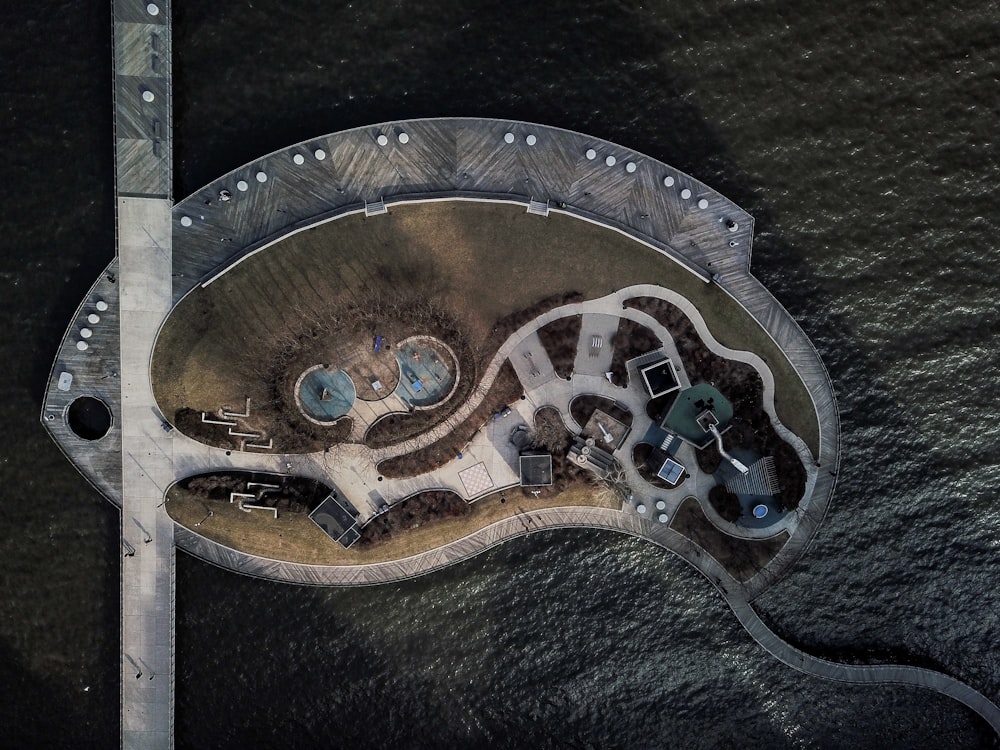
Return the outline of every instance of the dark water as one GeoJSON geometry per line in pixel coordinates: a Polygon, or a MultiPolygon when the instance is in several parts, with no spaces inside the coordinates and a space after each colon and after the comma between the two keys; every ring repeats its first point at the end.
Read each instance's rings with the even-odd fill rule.
{"type": "MultiPolygon", "coordinates": [[[[811,650],[840,658],[882,657],[938,666],[1000,701],[1000,500],[997,489],[1000,346],[996,187],[1000,182],[996,127],[1000,98],[996,3],[732,2],[637,3],[264,3],[238,3],[181,3],[175,8],[177,196],[269,150],[318,134],[386,119],[438,115],[514,117],[582,130],[660,157],[723,191],[758,217],[753,270],[795,315],[820,349],[838,390],[843,417],[844,467],[831,513],[807,554],[782,583],[757,603],[778,632],[811,650]]],[[[177,743],[181,747],[720,747],[969,747],[995,744],[978,719],[952,701],[915,689],[841,687],[800,675],[770,659],[744,634],[718,597],[684,564],[647,546],[607,534],[564,532],[536,536],[417,582],[360,591],[312,590],[249,580],[178,557],[177,743]]],[[[0,719],[13,746],[112,746],[118,742],[117,513],[81,481],[36,425],[40,394],[57,340],[81,295],[113,252],[109,10],[42,1],[2,12],[3,91],[0,307],[7,334],[3,341],[0,534],[0,719]]]]}

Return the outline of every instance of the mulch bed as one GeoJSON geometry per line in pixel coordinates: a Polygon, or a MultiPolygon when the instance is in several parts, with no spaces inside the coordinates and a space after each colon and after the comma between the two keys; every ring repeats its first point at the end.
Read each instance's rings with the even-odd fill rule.
{"type": "Polygon", "coordinates": [[[568,379],[573,373],[582,323],[582,316],[576,315],[555,320],[538,329],[537,334],[552,364],[557,376],[568,379]]]}
{"type": "Polygon", "coordinates": [[[661,347],[663,342],[647,327],[633,321],[622,318],[619,322],[618,330],[612,342],[614,347],[612,362],[610,368],[612,375],[612,383],[617,386],[624,387],[628,385],[628,376],[626,364],[629,360],[661,347]]]}
{"type": "Polygon", "coordinates": [[[297,513],[307,513],[315,509],[330,492],[330,488],[320,482],[309,478],[263,473],[232,471],[207,473],[186,478],[177,482],[177,487],[202,501],[229,502],[231,492],[257,492],[260,497],[251,504],[277,508],[282,511],[297,513]],[[278,490],[263,490],[259,488],[247,489],[247,484],[255,482],[278,486],[278,490]]]}
{"type": "Polygon", "coordinates": [[[397,533],[411,529],[439,519],[464,516],[472,512],[471,506],[454,492],[441,490],[420,493],[392,506],[388,512],[374,517],[363,528],[356,545],[366,547],[387,541],[397,533]]]}

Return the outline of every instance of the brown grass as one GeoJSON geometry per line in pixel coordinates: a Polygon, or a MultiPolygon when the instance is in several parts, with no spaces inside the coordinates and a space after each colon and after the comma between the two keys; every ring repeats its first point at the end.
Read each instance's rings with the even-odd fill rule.
{"type": "Polygon", "coordinates": [[[508,498],[506,503],[499,502],[504,493],[495,493],[472,504],[470,513],[461,517],[441,518],[392,537],[384,543],[345,549],[331,539],[304,514],[284,513],[275,520],[270,512],[258,511],[246,514],[227,502],[205,503],[175,487],[168,492],[167,511],[173,520],[220,544],[266,558],[299,563],[330,565],[351,565],[398,560],[433,549],[466,536],[493,523],[520,513],[552,507],[575,506],[620,507],[618,502],[611,504],[587,487],[575,486],[555,497],[524,497],[508,498]],[[204,519],[210,507],[215,514],[198,527],[193,525],[204,519]]]}
{"type": "Polygon", "coordinates": [[[687,537],[718,561],[737,580],[748,581],[776,556],[789,538],[788,532],[783,531],[770,539],[754,540],[741,539],[727,534],[716,526],[707,518],[696,500],[690,497],[683,500],[670,524],[671,528],[687,537]]]}
{"type": "MultiPolygon", "coordinates": [[[[622,235],[561,214],[542,222],[511,206],[452,202],[393,207],[388,215],[371,220],[355,215],[295,235],[239,265],[209,287],[189,294],[172,312],[157,341],[152,365],[154,390],[159,407],[168,417],[183,407],[214,412],[222,404],[240,405],[247,394],[263,406],[272,398],[262,387],[263,342],[302,328],[303,320],[328,322],[331,309],[363,304],[371,295],[400,296],[425,301],[456,317],[470,342],[497,343],[491,336],[499,323],[564,289],[589,300],[634,283],[651,283],[675,290],[699,308],[714,336],[727,346],[755,351],[770,363],[777,381],[779,412],[811,403],[804,387],[777,346],[748,314],[716,285],[707,284],[667,257],[641,247],[622,235]]],[[[804,437],[808,434],[804,418],[785,422],[804,437]]]]}

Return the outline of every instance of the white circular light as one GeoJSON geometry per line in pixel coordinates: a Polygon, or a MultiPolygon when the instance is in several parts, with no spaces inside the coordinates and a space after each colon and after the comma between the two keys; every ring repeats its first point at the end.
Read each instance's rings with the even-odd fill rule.
{"type": "Polygon", "coordinates": [[[292,156],[293,164],[300,165],[304,164],[305,159],[302,154],[297,153],[292,156]]]}
{"type": "Polygon", "coordinates": [[[159,10],[158,6],[154,3],[147,3],[146,10],[148,14],[155,17],[159,14],[159,10]]]}
{"type": "Polygon", "coordinates": [[[385,147],[388,143],[388,137],[383,134],[379,134],[376,139],[379,146],[385,147]]]}
{"type": "Polygon", "coordinates": [[[88,343],[82,340],[78,340],[76,344],[76,348],[81,351],[86,351],[89,347],[88,343]]]}
{"type": "Polygon", "coordinates": [[[188,216],[181,216],[180,221],[181,225],[185,227],[190,227],[192,224],[192,219],[188,216]]]}
{"type": "Polygon", "coordinates": [[[690,189],[685,188],[681,191],[680,195],[682,199],[686,200],[690,199],[690,198],[692,194],[690,189]]]}
{"type": "Polygon", "coordinates": [[[645,514],[646,512],[646,507],[645,505],[640,503],[636,507],[637,512],[640,514],[645,514]]]}
{"type": "Polygon", "coordinates": [[[656,503],[656,508],[661,511],[665,509],[666,505],[665,501],[659,499],[656,503]]]}
{"type": "Polygon", "coordinates": [[[658,515],[658,519],[660,523],[667,523],[668,519],[668,518],[667,514],[663,513],[662,513],[658,515]]]}
{"type": "Polygon", "coordinates": [[[672,187],[675,183],[675,179],[671,176],[666,176],[663,180],[663,184],[667,187],[672,187]]]}
{"type": "Polygon", "coordinates": [[[532,146],[536,145],[537,139],[534,134],[528,134],[525,139],[527,145],[532,146]]]}
{"type": "Polygon", "coordinates": [[[612,155],[609,155],[605,160],[606,165],[610,167],[610,166],[614,166],[617,162],[616,158],[612,155]]]}
{"type": "Polygon", "coordinates": [[[515,138],[514,134],[510,132],[506,132],[504,136],[504,141],[509,144],[511,144],[514,142],[515,138]]]}
{"type": "Polygon", "coordinates": [[[709,205],[709,203],[707,199],[702,198],[698,202],[697,206],[698,204],[699,209],[707,209],[709,205]]]}
{"type": "Polygon", "coordinates": [[[409,142],[410,139],[408,134],[406,132],[402,132],[398,134],[398,139],[401,144],[405,144],[409,142]]]}
{"type": "Polygon", "coordinates": [[[626,172],[630,173],[634,173],[636,171],[637,167],[635,163],[633,162],[628,162],[626,165],[626,172]]]}
{"type": "Polygon", "coordinates": [[[149,89],[145,89],[142,93],[142,97],[144,101],[148,102],[152,102],[155,100],[155,96],[153,92],[149,89]]]}
{"type": "Polygon", "coordinates": [[[585,153],[586,158],[589,160],[593,160],[597,157],[597,152],[593,149],[588,149],[585,153]]]}
{"type": "Polygon", "coordinates": [[[88,314],[88,323],[92,325],[97,325],[100,321],[100,316],[94,313],[88,314]]]}
{"type": "Polygon", "coordinates": [[[314,152],[314,156],[317,160],[321,161],[326,158],[326,152],[322,149],[316,149],[314,152]]]}
{"type": "Polygon", "coordinates": [[[91,328],[83,327],[80,332],[81,337],[85,339],[89,339],[93,334],[91,328]]]}
{"type": "Polygon", "coordinates": [[[242,192],[248,191],[248,183],[244,180],[239,180],[236,185],[237,189],[242,192]]]}
{"type": "Polygon", "coordinates": [[[265,183],[268,178],[266,173],[262,171],[258,171],[255,176],[256,180],[260,183],[265,183]]]}
{"type": "Polygon", "coordinates": [[[108,304],[103,300],[98,300],[95,305],[97,310],[102,312],[108,310],[108,304]]]}

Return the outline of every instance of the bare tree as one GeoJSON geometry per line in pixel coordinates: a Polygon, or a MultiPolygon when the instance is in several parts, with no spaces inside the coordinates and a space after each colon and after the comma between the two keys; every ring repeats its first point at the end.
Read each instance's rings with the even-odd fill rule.
{"type": "Polygon", "coordinates": [[[627,503],[632,500],[633,494],[624,470],[619,462],[615,459],[605,476],[599,478],[597,484],[597,494],[603,500],[627,503]]]}

